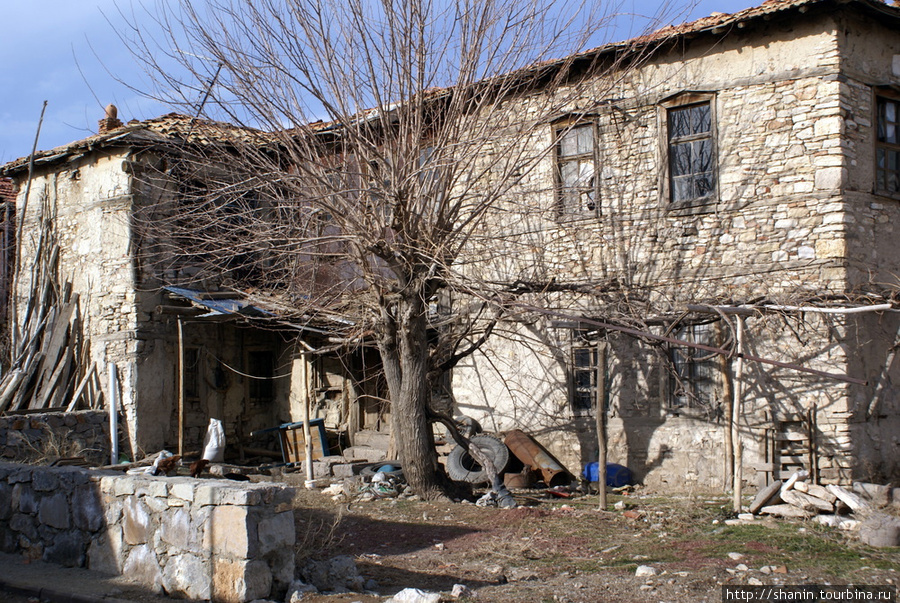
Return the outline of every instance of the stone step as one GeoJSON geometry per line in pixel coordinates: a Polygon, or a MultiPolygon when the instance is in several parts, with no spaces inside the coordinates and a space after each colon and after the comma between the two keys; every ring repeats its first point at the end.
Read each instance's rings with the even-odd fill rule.
{"type": "Polygon", "coordinates": [[[369,462],[375,462],[380,461],[386,458],[386,449],[376,448],[369,446],[356,445],[351,447],[346,448],[343,452],[343,458],[348,461],[353,460],[363,460],[369,462]]]}
{"type": "Polygon", "coordinates": [[[384,450],[388,449],[390,441],[390,434],[376,431],[365,430],[357,432],[353,435],[353,441],[354,447],[369,447],[384,450]]]}

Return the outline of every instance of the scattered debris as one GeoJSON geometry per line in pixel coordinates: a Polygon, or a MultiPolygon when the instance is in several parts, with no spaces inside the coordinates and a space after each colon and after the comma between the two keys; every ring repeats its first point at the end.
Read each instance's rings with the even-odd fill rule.
{"type": "Polygon", "coordinates": [[[432,593],[413,588],[406,588],[387,600],[386,603],[440,603],[442,596],[438,593],[432,593]]]}
{"type": "Polygon", "coordinates": [[[501,487],[502,492],[497,492],[493,490],[489,491],[476,501],[475,505],[482,507],[516,508],[516,502],[505,487],[501,487]]]}
{"type": "Polygon", "coordinates": [[[331,591],[336,592],[362,592],[367,584],[365,580],[359,573],[357,566],[352,557],[345,554],[325,560],[310,560],[300,569],[300,576],[307,583],[312,585],[321,592],[331,591]]]}
{"type": "Polygon", "coordinates": [[[455,584],[452,589],[451,593],[451,597],[455,599],[468,598],[475,598],[476,594],[468,587],[464,585],[460,584],[455,584]]]}
{"type": "Polygon", "coordinates": [[[818,523],[847,531],[858,531],[858,537],[862,542],[871,546],[882,547],[900,546],[900,519],[878,511],[878,507],[886,507],[891,504],[893,489],[889,486],[859,482],[853,483],[853,492],[833,484],[826,486],[806,482],[809,472],[798,471],[782,484],[777,481],[760,490],[750,507],[751,512],[788,518],[813,519],[818,523]],[[853,518],[840,514],[847,509],[858,517],[853,518]]]}
{"type": "Polygon", "coordinates": [[[305,599],[307,594],[318,594],[318,590],[315,586],[306,583],[300,580],[295,580],[289,585],[285,601],[285,603],[299,603],[305,599]]]}
{"type": "Polygon", "coordinates": [[[882,513],[875,513],[870,516],[862,520],[859,525],[859,537],[861,542],[870,546],[877,547],[895,547],[900,546],[900,518],[893,517],[882,513]]]}

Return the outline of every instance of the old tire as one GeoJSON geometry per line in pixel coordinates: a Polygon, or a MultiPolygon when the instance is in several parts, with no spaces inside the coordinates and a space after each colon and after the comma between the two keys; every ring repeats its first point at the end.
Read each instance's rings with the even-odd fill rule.
{"type": "MultiPolygon", "coordinates": [[[[461,446],[456,446],[448,456],[446,466],[448,474],[452,480],[476,484],[483,483],[489,481],[487,474],[478,462],[461,446]]],[[[492,436],[482,434],[474,436],[470,439],[471,443],[491,459],[499,475],[504,471],[509,460],[509,450],[505,444],[497,438],[492,436]]]]}
{"type": "Polygon", "coordinates": [[[386,476],[395,478],[402,481],[404,478],[402,467],[398,460],[386,460],[375,463],[373,463],[362,468],[359,475],[370,479],[384,467],[389,466],[394,468],[390,471],[382,471],[386,476]]]}

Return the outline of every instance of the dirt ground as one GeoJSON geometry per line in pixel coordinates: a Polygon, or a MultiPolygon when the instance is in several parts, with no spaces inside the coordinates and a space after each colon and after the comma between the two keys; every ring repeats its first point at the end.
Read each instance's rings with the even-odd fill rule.
{"type": "Polygon", "coordinates": [[[900,578],[900,548],[877,549],[864,546],[847,534],[809,522],[768,519],[730,525],[730,506],[724,498],[660,497],[637,493],[610,497],[610,504],[621,501],[618,510],[598,511],[596,495],[559,501],[540,492],[517,493],[518,509],[481,508],[470,503],[432,502],[391,498],[362,502],[334,501],[320,491],[299,491],[297,500],[298,558],[352,555],[363,577],[377,581],[379,596],[356,594],[309,597],[303,601],[378,601],[407,587],[448,594],[457,583],[473,590],[477,600],[496,602],[631,602],[722,601],[722,585],[878,584],[895,586],[900,578]],[[658,572],[654,577],[635,577],[637,566],[650,566],[658,572]]]}

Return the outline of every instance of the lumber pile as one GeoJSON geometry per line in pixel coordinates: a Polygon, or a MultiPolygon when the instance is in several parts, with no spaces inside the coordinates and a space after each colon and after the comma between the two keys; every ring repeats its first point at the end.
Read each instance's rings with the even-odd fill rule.
{"type": "MultiPolygon", "coordinates": [[[[0,379],[0,412],[52,409],[74,410],[80,401],[83,408],[99,408],[101,401],[101,389],[96,367],[88,364],[89,355],[88,344],[82,336],[79,296],[72,293],[71,283],[60,286],[57,279],[59,250],[52,228],[48,221],[43,222],[36,244],[33,264],[28,268],[20,268],[21,272],[29,271],[27,299],[12,313],[10,366],[0,379]]],[[[22,275],[17,273],[17,283],[22,275]]]]}
{"type": "Polygon", "coordinates": [[[878,509],[891,506],[900,507],[900,488],[860,482],[854,482],[852,491],[833,484],[822,486],[808,481],[809,473],[804,470],[795,473],[786,481],[777,480],[760,490],[748,509],[752,513],[788,518],[813,520],[821,524],[856,533],[863,542],[872,546],[900,546],[900,519],[878,509]]]}

